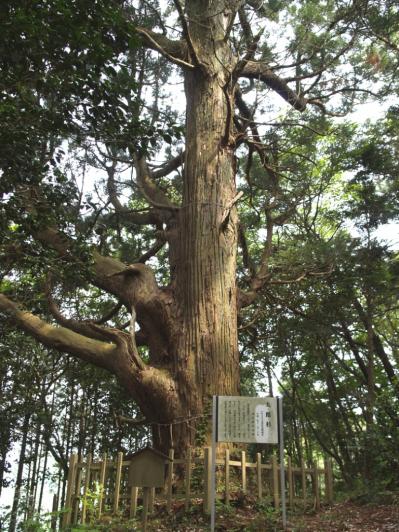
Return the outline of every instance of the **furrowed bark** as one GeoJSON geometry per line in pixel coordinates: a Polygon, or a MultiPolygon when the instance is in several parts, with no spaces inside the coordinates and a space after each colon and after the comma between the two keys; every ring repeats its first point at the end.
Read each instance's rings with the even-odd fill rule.
{"type": "MultiPolygon", "coordinates": [[[[186,118],[186,150],[183,198],[178,237],[171,245],[177,247],[180,259],[177,264],[176,298],[181,324],[177,345],[175,368],[182,405],[186,405],[186,417],[201,414],[213,394],[237,395],[239,387],[239,376],[235,277],[237,236],[237,216],[234,201],[236,195],[235,180],[234,147],[226,141],[226,126],[229,127],[232,93],[226,88],[229,74],[223,65],[232,64],[233,60],[228,46],[224,41],[224,14],[212,13],[212,6],[199,6],[197,1],[186,2],[186,9],[190,35],[202,66],[192,71],[185,71],[185,89],[187,101],[186,118]],[[214,49],[216,41],[218,49],[216,57],[214,49]]],[[[192,440],[194,432],[184,425],[176,426],[176,438],[192,440]]]]}

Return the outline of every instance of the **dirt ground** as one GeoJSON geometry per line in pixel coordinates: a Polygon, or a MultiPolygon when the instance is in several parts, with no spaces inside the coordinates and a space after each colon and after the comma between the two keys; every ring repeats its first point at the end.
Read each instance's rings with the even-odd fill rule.
{"type": "Polygon", "coordinates": [[[307,515],[302,518],[298,518],[290,524],[289,530],[293,532],[305,531],[322,532],[399,532],[399,506],[389,505],[361,505],[350,502],[344,502],[325,509],[313,516],[307,515]]]}
{"type": "MultiPolygon", "coordinates": [[[[399,532],[399,505],[367,504],[359,504],[351,502],[341,502],[329,507],[322,508],[318,513],[311,512],[304,515],[299,514],[294,516],[289,516],[286,532],[399,532]]],[[[254,512],[250,508],[235,508],[227,512],[222,509],[218,509],[216,531],[221,532],[279,532],[283,530],[275,515],[262,512],[254,512]]],[[[171,522],[160,521],[160,526],[153,522],[154,527],[149,530],[162,532],[166,530],[177,532],[201,532],[209,530],[209,519],[199,514],[193,514],[190,519],[187,515],[180,521],[178,517],[179,510],[171,522]]]]}
{"type": "MultiPolygon", "coordinates": [[[[304,514],[298,509],[296,514],[288,514],[288,523],[285,532],[399,532],[399,499],[389,504],[362,504],[349,501],[337,503],[328,507],[324,507],[317,513],[311,510],[304,514]]],[[[228,506],[218,505],[217,511],[216,532],[283,532],[280,517],[270,506],[256,507],[253,502],[244,499],[241,504],[228,506]]],[[[202,513],[202,502],[199,498],[191,507],[188,513],[184,511],[184,503],[176,502],[170,515],[164,508],[159,508],[148,522],[148,532],[208,532],[210,528],[210,518],[202,513]]],[[[95,531],[118,532],[127,532],[141,530],[141,524],[139,520],[118,526],[115,522],[106,524],[104,516],[104,523],[95,531]]]]}

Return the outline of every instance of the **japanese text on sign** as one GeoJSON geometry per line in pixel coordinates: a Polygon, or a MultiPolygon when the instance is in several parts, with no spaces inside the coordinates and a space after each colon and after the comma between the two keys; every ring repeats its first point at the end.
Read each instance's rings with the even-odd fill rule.
{"type": "Polygon", "coordinates": [[[218,396],[217,427],[217,441],[251,443],[269,443],[273,444],[278,443],[277,406],[276,398],[270,397],[264,398],[232,396],[218,396]]]}

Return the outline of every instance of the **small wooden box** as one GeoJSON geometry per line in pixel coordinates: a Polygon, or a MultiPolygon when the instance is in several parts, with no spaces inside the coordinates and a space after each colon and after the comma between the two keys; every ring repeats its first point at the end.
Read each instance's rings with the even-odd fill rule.
{"type": "Polygon", "coordinates": [[[126,458],[130,460],[128,483],[129,487],[148,487],[150,488],[163,487],[165,482],[166,462],[170,460],[168,456],[150,447],[147,447],[126,458]]]}

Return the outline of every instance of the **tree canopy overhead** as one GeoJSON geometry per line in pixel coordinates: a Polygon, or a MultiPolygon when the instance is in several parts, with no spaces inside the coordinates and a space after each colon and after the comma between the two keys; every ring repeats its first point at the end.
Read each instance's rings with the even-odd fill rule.
{"type": "MultiPolygon", "coordinates": [[[[397,197],[395,116],[362,131],[338,118],[370,99],[380,103],[397,91],[397,9],[393,3],[358,1],[201,1],[145,2],[58,0],[35,2],[26,1],[2,3],[1,66],[5,74],[0,82],[1,256],[0,314],[44,345],[110,371],[138,405],[149,423],[160,423],[153,436],[156,445],[165,449],[172,443],[168,423],[174,423],[173,443],[182,451],[195,440],[195,421],[202,418],[211,394],[235,395],[240,391],[239,346],[245,363],[246,352],[261,349],[252,326],[261,318],[276,326],[276,349],[282,349],[280,332],[292,330],[284,319],[276,325],[278,313],[291,312],[297,317],[330,298],[340,274],[352,263],[360,285],[352,284],[351,301],[368,339],[364,354],[352,349],[366,383],[366,422],[372,423],[376,385],[373,370],[377,355],[392,386],[396,386],[396,367],[387,353],[379,355],[372,324],[380,303],[374,296],[364,264],[374,268],[373,252],[382,263],[376,275],[394,279],[397,272],[382,261],[391,254],[373,242],[372,230],[397,216],[397,197]],[[354,246],[345,224],[350,217],[365,238],[354,246]],[[322,285],[322,297],[314,292],[322,285]]],[[[356,324],[337,313],[326,320],[337,335],[336,322],[350,346],[356,324]]],[[[326,350],[338,351],[328,338],[318,338],[326,350]]],[[[307,331],[307,321],[295,325],[307,331]]]]}

